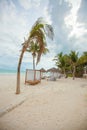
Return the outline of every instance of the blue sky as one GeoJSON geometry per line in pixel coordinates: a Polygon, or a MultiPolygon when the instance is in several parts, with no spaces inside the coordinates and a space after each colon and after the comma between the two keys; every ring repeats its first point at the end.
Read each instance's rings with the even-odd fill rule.
{"type": "MultiPolygon", "coordinates": [[[[39,17],[43,17],[47,22],[53,26],[54,30],[54,39],[53,41],[49,40],[47,44],[50,51],[51,52],[46,55],[41,57],[41,62],[37,65],[37,69],[43,68],[47,69],[52,67],[56,65],[55,64],[52,60],[56,54],[60,53],[61,51],[64,53],[68,53],[71,51],[69,50],[74,50],[78,52],[81,54],[85,51],[87,51],[87,0],[0,0],[0,69],[11,69],[16,70],[20,53],[22,47],[21,45],[24,41],[24,36],[27,40],[29,33],[29,32],[32,26],[39,17]]],[[[25,53],[24,56],[22,66],[21,66],[23,71],[27,68],[32,68],[32,55],[29,53],[25,53]]]]}

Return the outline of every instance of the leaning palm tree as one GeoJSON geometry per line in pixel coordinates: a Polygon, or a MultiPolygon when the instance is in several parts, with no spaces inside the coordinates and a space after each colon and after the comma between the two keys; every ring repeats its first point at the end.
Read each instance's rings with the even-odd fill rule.
{"type": "Polygon", "coordinates": [[[75,78],[76,66],[77,65],[78,57],[78,52],[72,51],[71,51],[69,55],[71,62],[71,64],[73,68],[73,81],[75,78]]]}
{"type": "Polygon", "coordinates": [[[28,47],[29,49],[29,45],[33,43],[31,42],[35,40],[34,39],[36,40],[39,45],[40,49],[40,51],[38,53],[37,60],[37,64],[40,60],[40,58],[44,48],[44,44],[46,44],[46,36],[47,36],[52,39],[53,39],[53,37],[54,35],[52,26],[48,24],[45,22],[44,22],[43,18],[39,18],[35,23],[30,32],[28,39],[26,40],[25,41],[22,45],[22,49],[21,54],[19,60],[17,71],[17,83],[16,90],[16,94],[19,94],[20,92],[20,70],[21,64],[23,57],[24,53],[27,49],[28,47]]]}

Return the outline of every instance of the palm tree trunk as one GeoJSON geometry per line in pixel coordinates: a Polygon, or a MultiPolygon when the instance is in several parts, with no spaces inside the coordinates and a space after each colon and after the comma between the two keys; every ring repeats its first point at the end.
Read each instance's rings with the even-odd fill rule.
{"type": "Polygon", "coordinates": [[[16,90],[16,94],[20,94],[20,71],[21,63],[23,58],[24,50],[22,50],[19,60],[17,71],[17,83],[16,90]]]}
{"type": "Polygon", "coordinates": [[[34,77],[34,81],[36,76],[35,69],[35,56],[33,54],[33,65],[34,77]]]}
{"type": "Polygon", "coordinates": [[[75,66],[73,66],[73,81],[75,78],[75,66]]]}
{"type": "Polygon", "coordinates": [[[66,75],[65,68],[63,68],[65,79],[66,77],[66,75]]]}

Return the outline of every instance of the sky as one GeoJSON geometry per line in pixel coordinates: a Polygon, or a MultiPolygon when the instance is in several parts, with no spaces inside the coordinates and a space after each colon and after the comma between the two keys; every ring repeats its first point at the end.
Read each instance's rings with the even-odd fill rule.
{"type": "MultiPolygon", "coordinates": [[[[63,54],[68,54],[72,50],[79,52],[79,56],[80,55],[85,51],[87,51],[87,0],[0,0],[0,70],[8,70],[6,69],[12,70],[16,70],[17,68],[19,57],[21,53],[22,45],[20,45],[24,42],[24,38],[27,39],[29,35],[29,33],[32,27],[35,22],[39,17],[43,17],[48,24],[51,24],[54,30],[54,37],[53,41],[49,40],[47,40],[47,46],[50,52],[44,56],[42,56],[40,62],[36,67],[36,69],[38,69],[43,68],[48,69],[52,67],[55,67],[55,63],[53,60],[56,55],[61,52],[65,53],[63,54]]],[[[32,57],[31,53],[26,52],[24,55],[21,67],[21,70],[30,69],[32,69],[33,64],[32,63],[32,57]]]]}

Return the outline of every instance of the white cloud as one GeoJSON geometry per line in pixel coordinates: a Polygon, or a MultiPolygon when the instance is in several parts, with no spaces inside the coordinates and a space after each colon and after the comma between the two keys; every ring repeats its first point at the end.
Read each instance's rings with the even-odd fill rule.
{"type": "Polygon", "coordinates": [[[85,29],[84,25],[79,23],[77,23],[73,28],[73,29],[69,35],[69,38],[73,37],[73,36],[77,38],[78,39],[86,34],[87,34],[87,29],[85,29]]]}
{"type": "Polygon", "coordinates": [[[70,3],[68,4],[70,4],[72,8],[71,7],[70,14],[69,15],[65,17],[65,21],[66,27],[70,29],[70,34],[68,35],[69,37],[70,38],[74,36],[77,38],[81,37],[82,36],[86,33],[87,33],[87,31],[84,27],[84,24],[80,23],[77,21],[77,17],[78,9],[80,8],[81,0],[67,0],[66,1],[70,3]]]}
{"type": "Polygon", "coordinates": [[[44,17],[46,21],[50,24],[52,24],[51,16],[50,11],[47,6],[45,8],[44,6],[43,13],[44,17]]]}
{"type": "Polygon", "coordinates": [[[85,37],[86,37],[87,33],[87,29],[85,28],[85,24],[83,19],[83,23],[79,22],[78,19],[79,15],[78,17],[78,12],[81,6],[81,0],[67,0],[65,1],[69,2],[69,6],[71,7],[70,13],[66,16],[64,20],[65,20],[65,24],[68,30],[69,30],[68,37],[68,46],[71,50],[75,50],[79,52],[80,53],[85,52],[83,51],[87,51],[86,47],[87,45],[87,41],[85,37]]]}
{"type": "Polygon", "coordinates": [[[40,5],[40,1],[42,0],[19,0],[20,4],[23,8],[27,10],[33,7],[39,7],[40,5]]]}
{"type": "Polygon", "coordinates": [[[80,37],[78,41],[77,39],[75,43],[73,46],[74,50],[76,50],[80,53],[82,53],[86,51],[87,51],[87,47],[86,49],[87,43],[87,39],[84,37],[80,37]]]}
{"type": "Polygon", "coordinates": [[[53,61],[53,56],[47,56],[49,55],[45,56],[42,56],[40,61],[37,66],[37,69],[43,68],[48,69],[54,66],[55,66],[54,60],[53,62],[52,59],[53,61]]]}
{"type": "Polygon", "coordinates": [[[77,12],[80,6],[81,2],[81,0],[64,0],[69,3],[69,6],[72,6],[71,13],[72,14],[74,15],[78,13],[77,12]]]}
{"type": "Polygon", "coordinates": [[[0,16],[0,29],[1,27],[0,35],[0,39],[2,42],[1,46],[1,50],[0,53],[3,53],[3,49],[4,51],[6,47],[6,51],[8,47],[8,52],[10,55],[11,51],[16,53],[13,54],[16,55],[18,51],[21,48],[19,48],[24,39],[24,35],[25,37],[27,30],[28,32],[27,27],[27,22],[25,18],[25,15],[21,14],[20,15],[20,16],[17,14],[16,7],[12,2],[11,0],[9,4],[6,0],[5,0],[0,4],[0,8],[2,8],[2,12],[0,14],[1,18],[0,16]],[[3,8],[4,6],[4,10],[3,8]]]}

